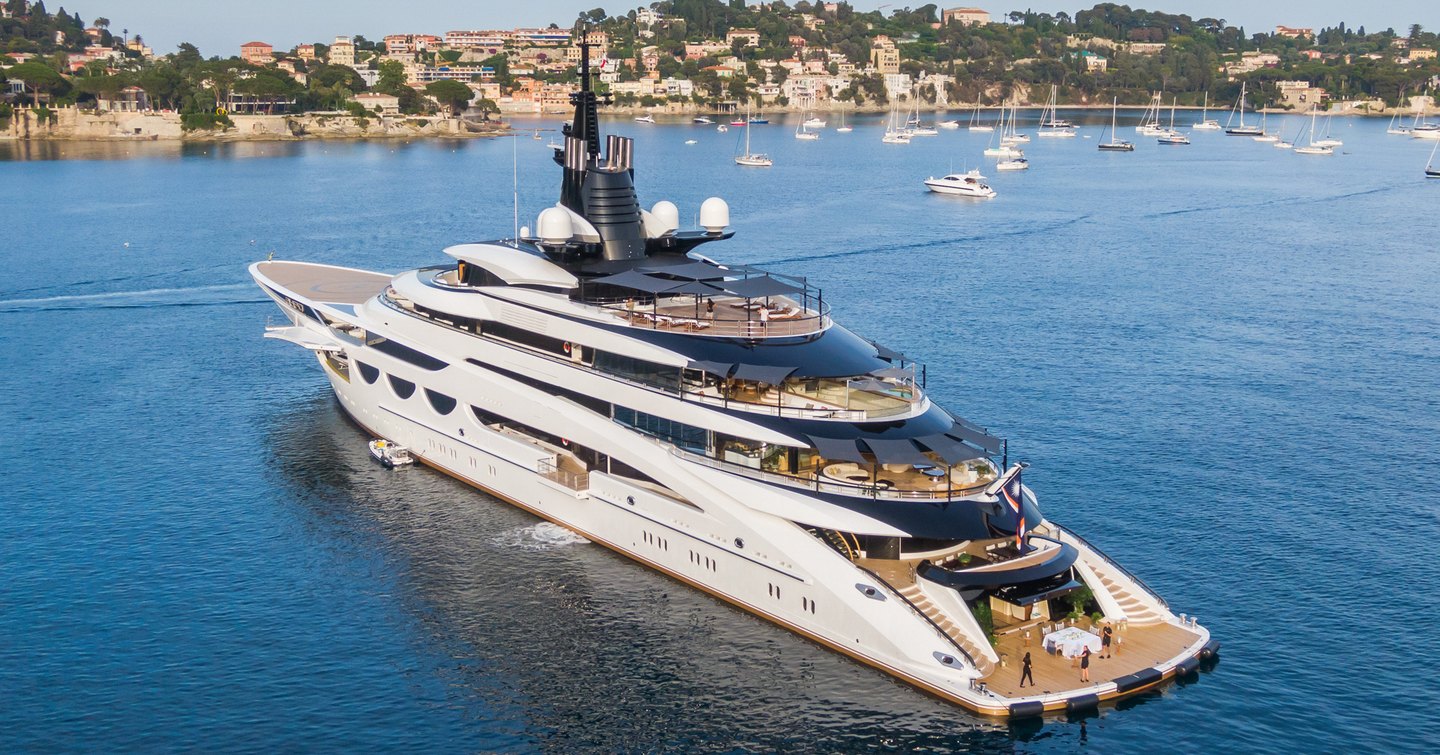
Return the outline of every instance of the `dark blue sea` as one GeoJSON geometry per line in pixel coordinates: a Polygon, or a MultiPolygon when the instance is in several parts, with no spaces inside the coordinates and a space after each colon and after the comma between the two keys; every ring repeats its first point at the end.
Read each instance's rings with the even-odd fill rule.
{"type": "MultiPolygon", "coordinates": [[[[850,328],[927,362],[930,393],[957,413],[1008,438],[1048,516],[1084,534],[1209,628],[1223,644],[1220,664],[1193,680],[1084,719],[988,723],[424,469],[387,473],[367,459],[364,435],[342,417],[311,355],[260,336],[275,311],[247,279],[246,264],[270,256],[393,271],[444,261],[443,246],[513,233],[512,152],[517,159],[522,226],[558,197],[558,171],[545,146],[555,132],[482,141],[0,145],[0,417],[6,432],[0,482],[0,751],[850,752],[1420,751],[1440,749],[1440,685],[1435,681],[1440,573],[1440,182],[1422,177],[1431,144],[1386,134],[1383,120],[1336,119],[1331,130],[1346,142],[1332,157],[1302,157],[1242,138],[1198,132],[1192,146],[1162,147],[1122,126],[1134,154],[1098,153],[1105,113],[1089,116],[1081,138],[1028,144],[1029,172],[999,174],[980,156],[989,135],[961,131],[884,146],[876,119],[813,143],[793,140],[793,122],[755,128],[753,145],[777,160],[768,171],[733,166],[737,129],[611,121],[613,131],[635,137],[641,203],[672,199],[688,222],[708,195],[729,200],[736,239],[705,252],[811,278],[850,328]],[[927,195],[925,177],[980,166],[1000,194],[988,202],[927,195]]],[[[1289,138],[1304,122],[1278,118],[1289,138]]]]}

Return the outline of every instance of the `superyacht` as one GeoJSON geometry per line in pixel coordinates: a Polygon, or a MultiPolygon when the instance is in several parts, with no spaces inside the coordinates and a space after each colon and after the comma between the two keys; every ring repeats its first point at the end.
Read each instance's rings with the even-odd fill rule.
{"type": "Polygon", "coordinates": [[[836,322],[820,288],[803,278],[713,260],[698,249],[733,236],[727,204],[715,197],[701,204],[697,230],[680,229],[677,206],[664,200],[642,210],[633,184],[633,140],[600,133],[586,52],[581,51],[581,85],[555,161],[561,169],[560,199],[516,238],[449,246],[444,264],[392,274],[295,261],[257,261],[249,273],[289,320],[264,334],[311,351],[344,411],[373,438],[404,447],[415,460],[720,599],[975,713],[1004,719],[1093,708],[1189,674],[1219,650],[1208,631],[1086,540],[1047,518],[1003,439],[939,406],[926,392],[926,368],[902,353],[861,337],[836,322]],[[1072,650],[1100,642],[1101,633],[1114,637],[1114,656],[1091,663],[1091,681],[1080,681],[1072,650]],[[1033,685],[1019,686],[1022,656],[1033,658],[1033,685]]]}

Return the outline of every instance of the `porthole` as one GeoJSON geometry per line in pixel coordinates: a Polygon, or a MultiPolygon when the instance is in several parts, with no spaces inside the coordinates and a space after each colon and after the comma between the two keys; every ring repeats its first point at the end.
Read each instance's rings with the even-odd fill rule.
{"type": "Polygon", "coordinates": [[[374,384],[378,379],[380,375],[379,369],[364,363],[357,360],[355,363],[362,377],[367,384],[374,384]]]}
{"type": "Polygon", "coordinates": [[[438,393],[427,388],[425,391],[426,398],[434,410],[440,415],[447,415],[455,409],[457,402],[454,398],[438,393]]]}
{"type": "Polygon", "coordinates": [[[387,375],[388,381],[392,389],[397,396],[402,399],[408,399],[413,395],[416,389],[416,385],[409,381],[397,377],[393,375],[387,375]]]}
{"type": "Polygon", "coordinates": [[[734,539],[734,544],[737,549],[744,549],[744,542],[742,538],[738,537],[734,539]]]}

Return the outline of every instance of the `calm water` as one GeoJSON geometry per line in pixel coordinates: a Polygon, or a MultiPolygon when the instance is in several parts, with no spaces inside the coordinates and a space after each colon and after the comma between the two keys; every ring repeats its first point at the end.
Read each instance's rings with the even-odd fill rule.
{"type": "Polygon", "coordinates": [[[1084,533],[1209,627],[1224,644],[1221,664],[1195,682],[1085,720],[991,725],[588,544],[574,542],[518,511],[424,469],[387,474],[368,461],[362,434],[342,419],[309,355],[259,337],[273,310],[247,280],[245,264],[268,255],[394,271],[442,260],[441,247],[512,232],[512,147],[520,153],[522,225],[555,199],[559,176],[542,141],[121,146],[3,144],[0,417],[10,429],[0,531],[0,750],[658,751],[1177,750],[1327,751],[1438,748],[1433,660],[1440,535],[1440,256],[1434,241],[1440,182],[1421,177],[1430,145],[1384,134],[1384,121],[1335,121],[1344,145],[1333,158],[1296,156],[1250,140],[1199,132],[1190,147],[1162,147],[1122,127],[1137,153],[1098,154],[1101,115],[1093,115],[1081,138],[1028,144],[1031,171],[990,176],[1000,196],[984,203],[925,194],[920,179],[978,165],[987,135],[952,131],[905,146],[880,145],[878,123],[800,143],[782,123],[754,130],[755,148],[775,155],[775,169],[743,170],[730,163],[738,135],[700,127],[611,124],[636,138],[642,203],[671,198],[688,220],[710,194],[728,199],[738,239],[706,252],[812,277],[850,327],[928,362],[930,392],[959,413],[1008,437],[1049,515],[1084,533]]]}

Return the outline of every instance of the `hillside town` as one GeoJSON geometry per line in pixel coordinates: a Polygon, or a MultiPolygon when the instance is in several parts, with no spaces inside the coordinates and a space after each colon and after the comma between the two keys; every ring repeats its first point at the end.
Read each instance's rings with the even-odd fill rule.
{"type": "Polygon", "coordinates": [[[1246,81],[1252,107],[1302,111],[1317,105],[1333,110],[1377,113],[1428,108],[1440,78],[1436,35],[1419,27],[1373,32],[1344,25],[1318,30],[1285,26],[1252,35],[1222,19],[1169,15],[1105,3],[1070,15],[927,5],[914,9],[861,12],[844,2],[727,4],[717,0],[666,0],[611,16],[598,7],[565,24],[508,29],[407,30],[374,40],[358,35],[340,35],[283,49],[261,39],[243,43],[228,56],[205,57],[190,43],[159,56],[138,33],[60,10],[51,15],[41,1],[5,0],[0,7],[0,126],[20,110],[32,110],[42,123],[60,109],[113,113],[176,113],[185,132],[233,128],[237,116],[311,115],[365,120],[451,120],[475,125],[502,116],[567,112],[584,40],[609,108],[656,112],[732,112],[738,109],[878,109],[900,100],[938,109],[1011,101],[1028,105],[1057,88],[1061,104],[1081,106],[1099,103],[1145,104],[1159,90],[1187,105],[1232,101],[1246,81]]]}

